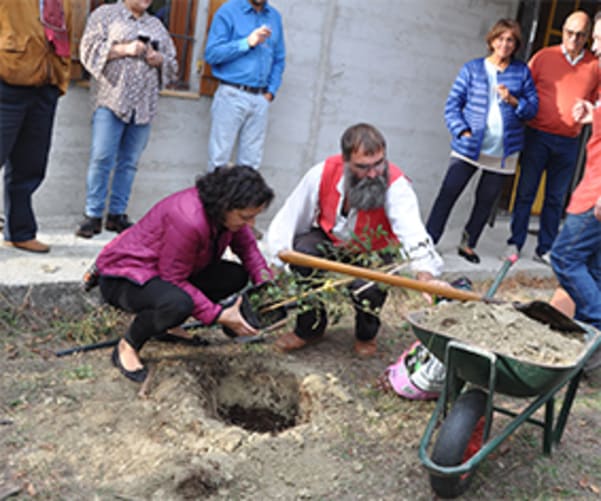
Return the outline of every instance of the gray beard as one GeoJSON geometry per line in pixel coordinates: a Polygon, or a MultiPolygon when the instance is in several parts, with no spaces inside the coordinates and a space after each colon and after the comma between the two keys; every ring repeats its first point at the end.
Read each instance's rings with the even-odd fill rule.
{"type": "Polygon", "coordinates": [[[348,165],[345,165],[345,191],[350,207],[359,210],[368,210],[385,207],[386,194],[388,187],[388,165],[382,175],[371,178],[366,177],[362,179],[357,178],[353,173],[348,165]]]}

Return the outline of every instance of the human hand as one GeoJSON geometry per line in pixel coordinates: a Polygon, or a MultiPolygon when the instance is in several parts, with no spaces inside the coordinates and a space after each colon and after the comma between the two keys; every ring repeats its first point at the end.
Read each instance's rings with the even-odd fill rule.
{"type": "Polygon", "coordinates": [[[464,130],[460,135],[460,137],[472,137],[472,134],[470,130],[464,130]]]}
{"type": "Polygon", "coordinates": [[[270,92],[266,92],[268,93],[264,93],[263,96],[266,100],[270,102],[273,101],[273,94],[270,92]]]}
{"type": "Polygon", "coordinates": [[[251,32],[247,39],[248,43],[250,47],[255,47],[260,44],[266,41],[271,35],[271,30],[267,25],[263,25],[251,32]]]}
{"type": "Polygon", "coordinates": [[[258,330],[254,328],[245,321],[240,311],[240,307],[242,303],[242,296],[239,296],[232,306],[223,309],[217,321],[217,323],[229,328],[232,331],[238,336],[254,336],[259,334],[258,330]]]}
{"type": "Polygon", "coordinates": [[[594,208],[594,215],[597,220],[601,221],[601,195],[597,200],[595,205],[594,208]]]}
{"type": "Polygon", "coordinates": [[[582,124],[591,123],[592,121],[592,114],[594,106],[591,102],[582,99],[578,99],[573,107],[572,112],[572,116],[575,122],[582,124]]]}
{"type": "Polygon", "coordinates": [[[497,92],[501,100],[511,105],[511,106],[515,106],[517,103],[517,101],[514,96],[512,96],[508,89],[505,85],[501,84],[500,83],[497,87],[497,92]]]}
{"type": "Polygon", "coordinates": [[[163,55],[159,51],[155,50],[151,47],[148,47],[146,52],[145,59],[148,64],[153,67],[160,67],[163,62],[163,55]]]}
{"type": "MultiPolygon", "coordinates": [[[[428,282],[430,284],[451,289],[454,289],[448,282],[434,278],[432,274],[428,272],[418,272],[416,275],[416,279],[420,281],[428,282]]],[[[428,304],[432,305],[434,302],[434,298],[431,294],[426,292],[422,292],[422,297],[426,300],[428,304]]]]}
{"type": "Polygon", "coordinates": [[[140,40],[137,39],[121,44],[122,50],[122,55],[132,57],[138,57],[146,53],[147,49],[147,45],[140,40]]]}

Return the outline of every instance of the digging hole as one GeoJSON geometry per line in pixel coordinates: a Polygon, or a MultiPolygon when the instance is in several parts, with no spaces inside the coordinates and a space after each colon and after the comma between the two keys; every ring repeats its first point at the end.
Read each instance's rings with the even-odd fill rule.
{"type": "Polygon", "coordinates": [[[249,431],[274,434],[295,426],[299,410],[299,391],[297,379],[291,374],[263,367],[259,368],[249,368],[225,375],[220,381],[216,393],[216,412],[221,419],[229,424],[241,427],[249,431]]]}
{"type": "Polygon", "coordinates": [[[263,433],[276,433],[282,431],[295,425],[295,421],[294,417],[279,414],[269,409],[257,408],[246,408],[237,404],[230,407],[222,408],[218,410],[221,417],[227,422],[251,431],[263,433]]]}

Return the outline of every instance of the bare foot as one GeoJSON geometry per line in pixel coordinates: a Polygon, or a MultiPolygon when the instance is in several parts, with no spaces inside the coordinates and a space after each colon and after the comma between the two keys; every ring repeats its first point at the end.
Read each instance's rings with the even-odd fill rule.
{"type": "Polygon", "coordinates": [[[140,360],[136,351],[125,339],[121,339],[119,343],[119,356],[122,367],[126,370],[132,372],[144,368],[144,367],[140,360]]]}

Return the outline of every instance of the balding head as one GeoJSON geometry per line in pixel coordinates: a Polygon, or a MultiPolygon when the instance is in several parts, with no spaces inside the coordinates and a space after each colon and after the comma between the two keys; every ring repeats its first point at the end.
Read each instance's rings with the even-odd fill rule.
{"type": "Polygon", "coordinates": [[[572,13],[565,19],[563,27],[565,28],[568,23],[572,24],[573,23],[577,23],[582,26],[588,31],[590,32],[591,26],[591,21],[589,16],[586,12],[581,10],[577,10],[572,13]]]}

